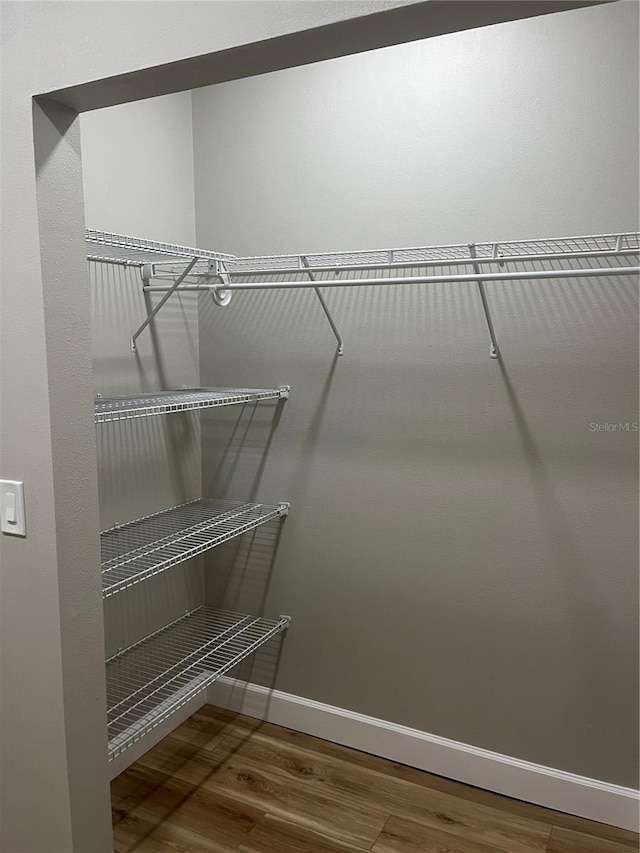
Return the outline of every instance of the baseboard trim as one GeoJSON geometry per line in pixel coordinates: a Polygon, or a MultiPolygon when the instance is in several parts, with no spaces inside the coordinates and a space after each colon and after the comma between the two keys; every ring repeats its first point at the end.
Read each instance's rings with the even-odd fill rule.
{"type": "Polygon", "coordinates": [[[559,811],[638,832],[640,795],[638,791],[525,761],[287,693],[224,677],[208,687],[207,701],[211,704],[264,720],[465,783],[559,811]]]}

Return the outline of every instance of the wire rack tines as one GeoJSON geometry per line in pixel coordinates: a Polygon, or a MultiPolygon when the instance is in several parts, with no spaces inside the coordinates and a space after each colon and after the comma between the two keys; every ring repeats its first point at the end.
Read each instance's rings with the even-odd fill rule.
{"type": "Polygon", "coordinates": [[[287,398],[289,390],[288,385],[273,389],[196,388],[172,391],[144,393],[131,396],[98,397],[95,401],[95,423],[103,423],[180,412],[273,399],[287,398]]]}
{"type": "Polygon", "coordinates": [[[241,279],[247,279],[247,284],[290,284],[299,279],[308,286],[309,272],[318,277],[318,282],[349,286],[350,281],[357,283],[359,279],[377,279],[384,285],[385,271],[389,277],[395,271],[402,271],[405,278],[423,279],[430,268],[442,268],[443,273],[450,267],[473,267],[475,262],[489,270],[504,271],[506,263],[519,262],[535,262],[546,263],[552,272],[555,262],[589,261],[583,268],[609,266],[611,259],[617,258],[624,266],[627,258],[637,256],[639,244],[637,231],[617,234],[464,244],[293,255],[238,257],[228,259],[225,264],[233,289],[238,287],[241,279]],[[469,246],[474,245],[476,256],[472,260],[469,246]]]}
{"type": "Polygon", "coordinates": [[[203,499],[198,499],[110,529],[101,533],[102,583],[103,597],[108,597],[218,545],[288,513],[289,507],[287,503],[271,505],[203,499]]]}
{"type": "Polygon", "coordinates": [[[199,608],[106,661],[107,689],[109,758],[113,759],[162,722],[219,677],[250,655],[289,624],[290,620],[285,616],[272,620],[223,611],[199,608]]]}
{"type": "Polygon", "coordinates": [[[157,262],[166,263],[173,259],[184,264],[185,259],[194,258],[213,261],[231,257],[224,253],[142,238],[92,229],[86,229],[85,234],[86,254],[89,261],[140,267],[145,264],[157,262]]]}

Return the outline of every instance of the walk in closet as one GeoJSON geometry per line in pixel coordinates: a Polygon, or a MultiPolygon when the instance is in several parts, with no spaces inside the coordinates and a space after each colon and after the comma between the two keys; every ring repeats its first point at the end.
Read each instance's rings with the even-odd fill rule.
{"type": "MultiPolygon", "coordinates": [[[[288,515],[288,502],[268,504],[193,497],[157,511],[160,494],[147,494],[145,507],[155,510],[139,518],[122,518],[100,534],[102,581],[108,649],[118,648],[106,660],[109,759],[113,774],[132,761],[130,750],[142,740],[142,750],[147,749],[159,725],[175,726],[180,710],[199,697],[202,704],[208,686],[289,626],[289,616],[270,619],[205,606],[198,589],[202,568],[195,559],[215,547],[288,515]],[[153,579],[178,567],[184,568],[182,589],[171,583],[159,586],[153,579]],[[163,595],[173,600],[165,603],[165,617],[155,613],[154,597],[163,595]],[[142,594],[130,601],[131,589],[143,583],[142,594]],[[148,634],[141,625],[154,626],[148,634]]],[[[130,460],[140,475],[136,491],[142,491],[150,470],[167,467],[166,451],[172,444],[170,431],[146,429],[147,419],[181,419],[186,445],[199,436],[199,414],[213,408],[270,405],[272,410],[287,399],[290,388],[285,385],[274,388],[180,388],[106,396],[96,393],[95,416],[101,470],[123,465],[119,455],[131,453],[130,460]],[[133,459],[145,441],[152,445],[139,463],[133,459]]],[[[121,270],[126,287],[147,282],[151,276],[174,273],[178,286],[189,274],[202,276],[196,265],[218,263],[226,256],[186,247],[88,230],[86,236],[90,284],[103,290],[95,299],[104,313],[121,270]]],[[[106,471],[106,481],[112,476],[111,493],[120,513],[127,512],[117,471],[106,471]]],[[[137,368],[135,338],[149,327],[165,300],[160,300],[131,338],[131,360],[137,368]]],[[[109,484],[102,483],[102,511],[107,512],[109,484]]],[[[176,463],[189,465],[189,453],[176,463]]],[[[197,481],[183,487],[197,490],[197,481]]],[[[185,483],[189,483],[188,471],[182,471],[185,483]]]]}
{"type": "MultiPolygon", "coordinates": [[[[501,281],[515,287],[521,282],[598,280],[600,287],[610,280],[639,277],[639,232],[536,240],[302,255],[276,255],[244,258],[124,235],[88,230],[86,235],[88,264],[103,264],[133,272],[138,296],[155,295],[156,302],[147,301],[147,315],[130,337],[130,353],[137,354],[137,339],[144,333],[150,334],[153,321],[171,298],[179,299],[182,294],[206,294],[219,310],[229,307],[236,291],[281,291],[312,290],[335,338],[335,358],[345,354],[345,345],[322,291],[367,287],[373,290],[404,285],[474,285],[486,324],[489,358],[500,359],[500,349],[484,284],[501,281]]],[[[289,616],[272,620],[199,606],[109,658],[106,665],[109,724],[109,757],[115,760],[198,695],[204,701],[206,688],[290,624],[289,616]]],[[[105,599],[211,550],[216,546],[288,514],[289,504],[268,505],[206,498],[197,498],[136,520],[119,523],[101,534],[103,593],[105,599]]],[[[224,406],[257,405],[262,401],[285,400],[289,395],[289,385],[271,389],[201,388],[147,392],[128,396],[95,397],[96,425],[105,430],[114,422],[189,413],[224,406]]]]}
{"type": "MultiPolygon", "coordinates": [[[[562,57],[571,17],[556,16],[409,45],[108,110],[83,118],[88,265],[92,297],[107,656],[110,752],[115,773],[202,702],[267,688],[549,764],[555,750],[575,773],[589,773],[583,747],[532,721],[526,746],[509,726],[493,726],[497,697],[527,656],[531,676],[522,696],[502,699],[522,720],[538,712],[528,689],[554,665],[550,635],[524,606],[547,591],[546,620],[553,611],[551,589],[570,582],[602,592],[602,576],[583,561],[612,548],[623,520],[580,496],[584,475],[595,489],[601,453],[621,476],[632,433],[606,445],[591,423],[634,420],[620,401],[633,398],[630,355],[640,262],[631,191],[605,148],[624,158],[624,138],[610,129],[622,104],[614,101],[582,158],[576,155],[578,141],[595,132],[595,114],[574,98],[576,86],[597,86],[599,62],[568,68],[562,57]],[[270,666],[246,663],[239,682],[212,683],[274,635],[270,666]],[[544,39],[555,82],[542,89],[547,68],[525,76],[515,45],[535,58],[544,39]],[[512,645],[491,614],[505,595],[524,630],[512,645]],[[481,672],[490,680],[468,716],[458,703],[481,672]],[[105,168],[121,190],[105,198],[100,185],[105,168]],[[591,215],[579,204],[595,195],[608,210],[591,215]],[[141,210],[122,208],[119,196],[144,200],[141,210]],[[531,136],[532,123],[544,121],[544,142],[531,136]],[[462,678],[455,687],[441,667],[462,678]],[[471,80],[481,67],[482,91],[471,80]],[[468,131],[455,133],[464,114],[468,131]]],[[[584,21],[606,11],[581,11],[584,21]]]]}
{"type": "Polygon", "coordinates": [[[638,284],[640,273],[638,3],[388,3],[384,5],[353,3],[129,3],[125,19],[106,4],[65,4],[67,31],[46,4],[18,4],[2,49],[17,93],[6,100],[17,139],[6,198],[18,207],[3,263],[21,298],[3,303],[3,368],[14,428],[2,476],[25,483],[27,537],[2,536],[14,568],[2,578],[8,702],[3,749],[17,783],[10,800],[2,795],[4,846],[29,833],[29,853],[46,837],[15,805],[35,793],[58,850],[108,850],[107,785],[206,703],[246,714],[498,793],[630,829],[637,804],[638,636],[637,518],[638,284]],[[41,760],[41,786],[17,770],[41,760]],[[45,35],[55,61],[37,51],[45,35]],[[31,661],[20,676],[19,646],[31,661]]]}

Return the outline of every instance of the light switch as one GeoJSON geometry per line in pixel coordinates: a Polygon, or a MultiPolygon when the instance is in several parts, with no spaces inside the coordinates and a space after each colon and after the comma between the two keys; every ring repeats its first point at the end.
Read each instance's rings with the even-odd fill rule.
{"type": "Polygon", "coordinates": [[[12,492],[7,492],[5,504],[6,504],[6,519],[8,523],[16,524],[16,509],[15,494],[12,492]]]}
{"type": "Polygon", "coordinates": [[[20,536],[26,536],[26,524],[24,498],[24,486],[22,481],[0,480],[0,509],[1,529],[3,533],[20,536]]]}

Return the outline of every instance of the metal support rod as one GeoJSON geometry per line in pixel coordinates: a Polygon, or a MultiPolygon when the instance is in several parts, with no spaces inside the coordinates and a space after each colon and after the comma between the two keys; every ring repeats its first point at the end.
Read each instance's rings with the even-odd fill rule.
{"type": "MultiPolygon", "coordinates": [[[[484,282],[482,278],[477,278],[477,284],[482,303],[491,341],[490,352],[490,357],[495,359],[499,358],[499,350],[488,304],[484,288],[484,282]]],[[[475,244],[469,244],[470,255],[474,260],[473,266],[477,274],[481,275],[480,266],[475,262],[476,256],[476,248],[475,244]]]]}
{"type": "MultiPolygon", "coordinates": [[[[633,275],[637,277],[640,273],[640,266],[632,267],[613,267],[566,270],[540,270],[500,273],[486,273],[482,275],[483,281],[501,281],[505,282],[535,280],[589,278],[633,275]]],[[[477,274],[468,274],[443,275],[435,276],[409,276],[390,278],[384,278],[324,280],[318,283],[324,288],[376,285],[400,285],[417,283],[424,284],[453,283],[473,283],[477,281],[477,274]]],[[[220,287],[224,290],[287,290],[315,288],[319,285],[311,281],[296,280],[283,282],[233,282],[220,287]]],[[[181,291],[211,290],[211,285],[186,285],[181,291]]],[[[144,286],[147,292],[165,292],[168,288],[161,286],[144,286]]],[[[271,274],[271,270],[265,269],[260,274],[271,274]]]]}
{"type": "Polygon", "coordinates": [[[169,298],[177,289],[184,279],[189,273],[200,258],[194,257],[187,267],[160,301],[133,335],[131,339],[131,348],[132,352],[136,352],[136,346],[135,341],[141,333],[150,323],[169,298]]]}
{"type": "MultiPolygon", "coordinates": [[[[393,260],[393,250],[387,262],[364,264],[324,264],[316,266],[308,265],[308,269],[313,273],[334,272],[350,272],[362,270],[404,269],[470,265],[470,258],[462,257],[401,261],[393,260]]],[[[608,250],[591,250],[557,253],[500,255],[495,253],[490,257],[477,257],[477,264],[498,264],[503,267],[505,262],[522,262],[585,259],[637,255],[640,249],[623,249],[619,243],[617,248],[608,250]]],[[[231,277],[258,275],[268,272],[270,274],[293,274],[296,268],[288,267],[270,267],[262,269],[227,270],[231,277]]]]}
{"type": "MultiPolygon", "coordinates": [[[[313,287],[318,298],[338,343],[337,354],[338,356],[342,356],[344,352],[343,342],[338,330],[323,296],[318,287],[313,287]]],[[[302,264],[307,270],[309,277],[312,282],[315,282],[315,276],[313,272],[308,269],[309,265],[306,256],[300,256],[302,264]]]]}

